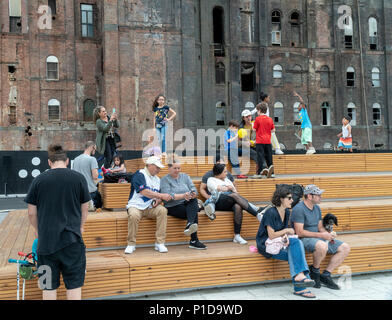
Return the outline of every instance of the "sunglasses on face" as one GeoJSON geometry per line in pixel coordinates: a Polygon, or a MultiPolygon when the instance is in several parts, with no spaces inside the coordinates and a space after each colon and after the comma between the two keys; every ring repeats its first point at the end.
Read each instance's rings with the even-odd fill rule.
{"type": "Polygon", "coordinates": [[[292,200],[293,199],[292,196],[288,196],[286,197],[288,200],[292,200]]]}

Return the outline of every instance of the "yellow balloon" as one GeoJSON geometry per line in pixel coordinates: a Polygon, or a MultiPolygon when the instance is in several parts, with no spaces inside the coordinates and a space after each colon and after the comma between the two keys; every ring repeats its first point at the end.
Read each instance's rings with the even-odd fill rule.
{"type": "Polygon", "coordinates": [[[245,129],[241,129],[238,131],[238,135],[240,139],[242,139],[246,137],[247,135],[247,130],[245,129]]]}

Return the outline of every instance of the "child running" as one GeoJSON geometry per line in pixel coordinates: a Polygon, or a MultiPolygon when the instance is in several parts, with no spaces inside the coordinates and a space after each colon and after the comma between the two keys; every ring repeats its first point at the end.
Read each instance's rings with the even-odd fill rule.
{"type": "Polygon", "coordinates": [[[339,150],[343,151],[344,150],[349,150],[349,152],[353,152],[352,149],[352,138],[350,120],[351,122],[351,117],[347,116],[344,116],[342,120],[342,132],[336,136],[340,137],[338,145],[339,150]]]}

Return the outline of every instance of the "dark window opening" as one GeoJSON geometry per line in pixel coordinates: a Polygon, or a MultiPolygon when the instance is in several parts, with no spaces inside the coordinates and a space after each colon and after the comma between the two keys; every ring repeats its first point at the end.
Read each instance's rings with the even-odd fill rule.
{"type": "Polygon", "coordinates": [[[219,7],[215,7],[213,10],[213,32],[214,52],[214,56],[225,56],[224,41],[224,13],[223,8],[219,7]]]}
{"type": "Polygon", "coordinates": [[[353,72],[348,71],[347,74],[347,86],[350,87],[354,87],[355,83],[355,73],[353,72]]]}
{"type": "Polygon", "coordinates": [[[299,26],[300,23],[299,14],[298,12],[294,12],[291,14],[290,21],[291,25],[295,26],[299,26]]]}
{"type": "Polygon", "coordinates": [[[216,84],[225,84],[225,65],[221,62],[220,62],[216,64],[215,69],[215,80],[216,84]]]}
{"type": "Polygon", "coordinates": [[[280,24],[281,22],[281,15],[279,11],[276,10],[272,12],[271,18],[271,22],[274,23],[280,24]]]}
{"type": "Polygon", "coordinates": [[[256,90],[255,75],[255,63],[241,63],[241,90],[244,91],[254,91],[256,90]]]}
{"type": "Polygon", "coordinates": [[[54,15],[56,14],[56,0],[48,0],[48,6],[49,6],[51,10],[51,14],[54,15]]]}
{"type": "Polygon", "coordinates": [[[22,31],[22,26],[21,17],[18,17],[10,16],[10,32],[13,33],[21,33],[22,31]]]}
{"type": "Polygon", "coordinates": [[[16,67],[14,66],[8,66],[8,72],[13,74],[14,73],[16,72],[16,67]]]}
{"type": "Polygon", "coordinates": [[[345,48],[350,49],[354,48],[353,47],[353,37],[350,35],[345,35],[345,48]]]}

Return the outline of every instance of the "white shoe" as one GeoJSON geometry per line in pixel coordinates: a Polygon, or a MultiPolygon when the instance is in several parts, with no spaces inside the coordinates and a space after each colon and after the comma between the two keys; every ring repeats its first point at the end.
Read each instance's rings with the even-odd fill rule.
{"type": "Polygon", "coordinates": [[[279,155],[283,155],[284,154],[282,150],[280,149],[276,149],[275,152],[275,154],[279,155]]]}
{"type": "Polygon", "coordinates": [[[134,252],[136,248],[135,246],[127,246],[124,252],[126,254],[130,254],[134,252]]]}
{"type": "Polygon", "coordinates": [[[234,243],[238,243],[243,245],[248,243],[247,242],[247,241],[242,238],[240,234],[236,234],[233,240],[234,243]]]}
{"type": "Polygon", "coordinates": [[[257,215],[257,218],[259,222],[261,222],[263,215],[260,211],[257,215]]]}
{"type": "Polygon", "coordinates": [[[307,154],[312,154],[316,153],[316,150],[314,148],[310,148],[306,153],[307,154]]]}
{"type": "Polygon", "coordinates": [[[159,251],[160,253],[164,253],[168,252],[168,250],[164,244],[159,244],[155,243],[155,250],[159,251]]]}
{"type": "Polygon", "coordinates": [[[210,203],[204,207],[205,214],[207,215],[210,220],[214,220],[216,218],[215,211],[215,205],[211,203],[210,203]]]}

